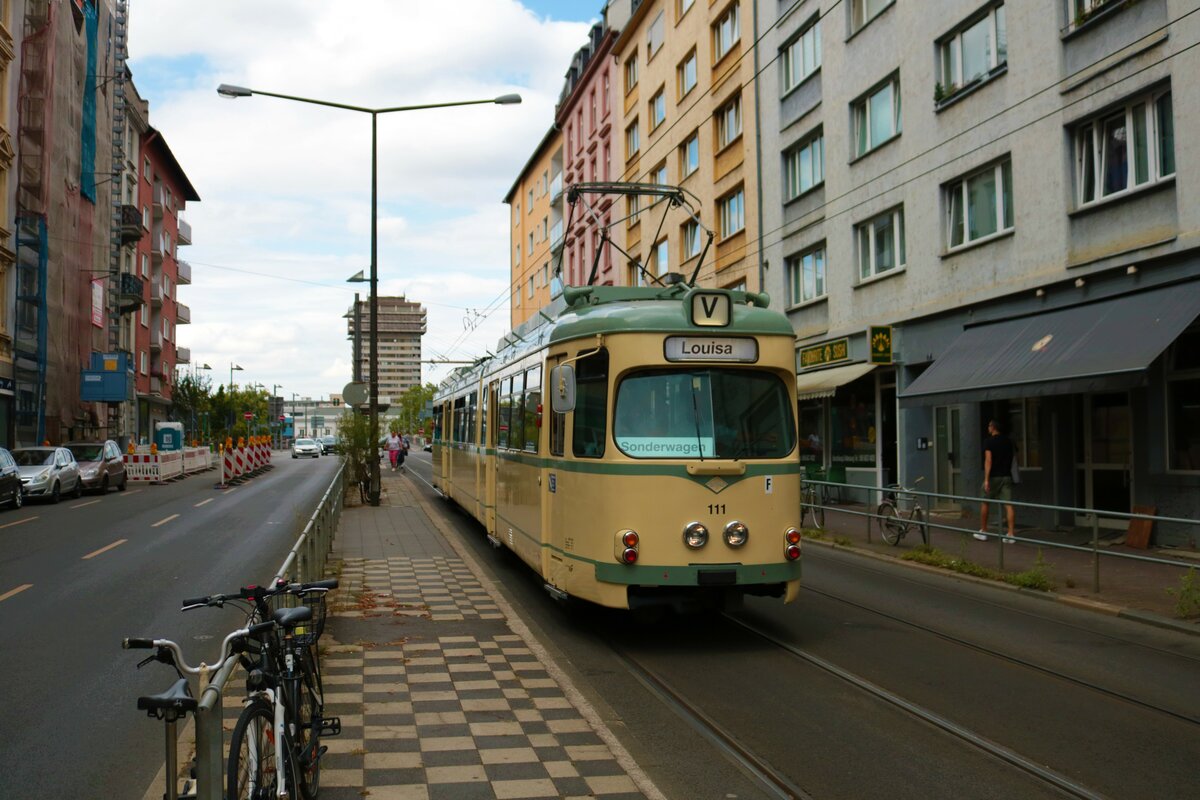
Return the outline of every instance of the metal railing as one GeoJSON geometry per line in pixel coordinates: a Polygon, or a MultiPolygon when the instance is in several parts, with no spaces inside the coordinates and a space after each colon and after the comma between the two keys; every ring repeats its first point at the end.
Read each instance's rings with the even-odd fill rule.
{"type": "MultiPolygon", "coordinates": [[[[198,800],[221,800],[224,788],[223,707],[222,698],[225,687],[238,666],[238,657],[232,654],[217,668],[211,679],[207,679],[207,672],[201,674],[201,694],[195,716],[196,796],[198,800]]],[[[271,582],[290,576],[296,583],[322,579],[343,506],[344,490],[342,465],[271,582]]]]}
{"type": "MultiPolygon", "coordinates": [[[[867,542],[872,543],[872,526],[883,517],[875,510],[887,495],[893,495],[906,513],[914,500],[919,499],[924,512],[923,522],[913,524],[920,530],[923,542],[928,545],[930,529],[965,535],[979,534],[978,528],[965,528],[931,520],[932,500],[946,500],[959,504],[986,504],[1000,508],[999,518],[1003,522],[1007,507],[1086,517],[1092,534],[1087,546],[1014,535],[1014,541],[1037,546],[1092,554],[1093,563],[1092,592],[1100,592],[1100,556],[1185,569],[1195,568],[1197,564],[1179,560],[1107,550],[1101,547],[1100,520],[1104,518],[1127,521],[1146,520],[1152,523],[1200,526],[1200,520],[1137,513],[1112,511],[1020,501],[1012,501],[948,494],[910,487],[880,487],[834,482],[806,477],[803,482],[852,495],[866,492],[866,504],[854,502],[819,505],[825,510],[865,519],[867,542]],[[865,510],[854,509],[853,505],[865,505],[865,510]]],[[[1000,527],[988,536],[998,544],[1004,537],[1000,527]]],[[[1004,571],[1004,549],[1001,545],[998,550],[999,571],[1004,571]]]]}

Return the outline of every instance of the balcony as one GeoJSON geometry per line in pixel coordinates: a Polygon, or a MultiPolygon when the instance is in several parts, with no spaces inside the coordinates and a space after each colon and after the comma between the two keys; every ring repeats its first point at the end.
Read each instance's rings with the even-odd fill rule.
{"type": "Polygon", "coordinates": [[[150,333],[150,341],[149,343],[151,351],[161,351],[163,344],[163,337],[161,331],[157,330],[152,330],[150,333]]]}
{"type": "Polygon", "coordinates": [[[122,245],[130,244],[141,239],[145,232],[141,213],[135,205],[120,205],[119,209],[120,223],[120,240],[122,245]]]}
{"type": "Polygon", "coordinates": [[[158,395],[162,395],[162,381],[157,377],[150,377],[150,390],[151,394],[158,395]]]}
{"type": "Polygon", "coordinates": [[[563,222],[558,220],[552,227],[550,235],[551,245],[551,251],[556,253],[562,249],[564,239],[563,222]]]}
{"type": "Polygon", "coordinates": [[[118,290],[121,313],[128,313],[137,309],[145,303],[144,293],[145,289],[144,282],[136,276],[128,273],[122,273],[119,278],[118,290]]]}
{"type": "Polygon", "coordinates": [[[151,307],[161,307],[163,300],[163,290],[160,282],[156,281],[151,283],[150,290],[151,307]]]}
{"type": "Polygon", "coordinates": [[[182,245],[188,245],[192,244],[192,231],[190,223],[181,217],[177,217],[178,227],[178,243],[182,245]]]}
{"type": "Polygon", "coordinates": [[[181,364],[187,364],[191,363],[190,348],[177,346],[176,349],[176,361],[181,364]]]}
{"type": "Polygon", "coordinates": [[[182,303],[177,303],[176,305],[177,311],[176,324],[191,324],[190,308],[182,303]]]}
{"type": "Polygon", "coordinates": [[[189,263],[182,261],[177,261],[177,277],[176,282],[180,285],[190,285],[192,282],[192,270],[189,263]]]}
{"type": "Polygon", "coordinates": [[[156,219],[163,217],[166,195],[164,186],[160,183],[155,183],[153,190],[153,214],[156,219]]]}
{"type": "Polygon", "coordinates": [[[550,203],[557,203],[563,192],[563,180],[561,172],[555,174],[551,180],[550,187],[550,203]]]}

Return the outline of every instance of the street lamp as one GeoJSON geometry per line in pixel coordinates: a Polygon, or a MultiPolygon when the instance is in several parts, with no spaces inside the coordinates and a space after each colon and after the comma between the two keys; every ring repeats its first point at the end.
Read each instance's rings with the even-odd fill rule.
{"type": "Polygon", "coordinates": [[[370,458],[370,483],[368,497],[371,506],[378,506],[380,501],[380,478],[377,430],[378,424],[378,331],[377,327],[378,309],[377,209],[378,199],[377,150],[377,119],[379,115],[396,112],[482,104],[520,104],[520,94],[507,94],[488,99],[380,108],[370,108],[264,91],[222,83],[216,90],[220,96],[232,99],[259,95],[369,114],[371,118],[371,233],[369,350],[370,381],[369,388],[370,458]]]}
{"type": "Polygon", "coordinates": [[[242,367],[231,362],[230,369],[230,379],[229,386],[231,392],[233,389],[233,371],[243,371],[242,367]]]}

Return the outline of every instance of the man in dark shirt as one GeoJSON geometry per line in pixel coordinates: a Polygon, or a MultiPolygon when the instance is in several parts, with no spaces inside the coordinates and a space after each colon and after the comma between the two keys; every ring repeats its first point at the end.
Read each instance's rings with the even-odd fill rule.
{"type": "MultiPolygon", "coordinates": [[[[1012,500],[1012,463],[1014,456],[1014,449],[1010,440],[1006,437],[997,421],[990,420],[987,428],[989,436],[984,443],[984,475],[983,490],[986,499],[1003,501],[1007,523],[1007,536],[1004,543],[1011,543],[1015,534],[1015,508],[1007,502],[1012,500]]],[[[974,537],[981,540],[987,540],[989,505],[985,500],[981,505],[981,529],[974,537]]]]}

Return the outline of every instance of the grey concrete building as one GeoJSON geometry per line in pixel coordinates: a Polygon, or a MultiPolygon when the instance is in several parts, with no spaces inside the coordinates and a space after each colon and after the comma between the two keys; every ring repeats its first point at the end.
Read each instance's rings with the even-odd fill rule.
{"type": "MultiPolygon", "coordinates": [[[[1200,207],[1188,199],[1200,189],[1200,144],[1182,135],[1199,109],[1200,19],[1194,0],[1062,0],[991,2],[976,0],[756,0],[763,284],[786,309],[796,329],[803,460],[851,483],[880,487],[898,481],[947,494],[977,496],[982,479],[981,445],[987,420],[995,418],[1010,427],[1022,468],[1019,500],[1119,512],[1149,506],[1160,514],[1196,518],[1200,512],[1200,207]]],[[[1160,545],[1200,545],[1200,530],[1166,527],[1155,532],[1160,545]]],[[[1083,524],[1084,517],[1070,512],[1023,514],[1028,521],[1048,525],[1083,524]]]]}
{"type": "MultiPolygon", "coordinates": [[[[378,333],[378,354],[379,364],[378,395],[380,404],[395,404],[408,389],[421,384],[421,337],[426,331],[426,309],[418,302],[406,300],[404,296],[394,297],[382,296],[377,298],[379,312],[378,333]]],[[[348,336],[352,344],[352,355],[355,361],[355,377],[366,383],[370,383],[370,301],[359,299],[356,309],[353,305],[346,315],[348,336]]]]}

